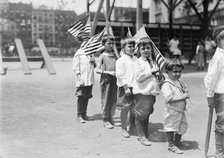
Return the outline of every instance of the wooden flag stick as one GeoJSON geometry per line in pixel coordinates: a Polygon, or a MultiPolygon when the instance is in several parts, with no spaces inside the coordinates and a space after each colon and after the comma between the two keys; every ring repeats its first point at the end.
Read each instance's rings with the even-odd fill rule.
{"type": "Polygon", "coordinates": [[[213,107],[210,107],[209,109],[209,113],[207,127],[206,135],[205,144],[205,157],[207,158],[207,154],[208,152],[210,139],[211,131],[212,124],[213,112],[213,107]]]}

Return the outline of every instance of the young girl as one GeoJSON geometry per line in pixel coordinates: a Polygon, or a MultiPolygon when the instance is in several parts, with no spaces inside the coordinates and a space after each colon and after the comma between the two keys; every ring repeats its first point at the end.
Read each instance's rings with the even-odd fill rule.
{"type": "Polygon", "coordinates": [[[184,152],[177,147],[183,147],[184,145],[181,141],[182,136],[186,131],[188,127],[188,126],[185,114],[186,104],[186,99],[189,98],[189,95],[186,89],[186,88],[182,82],[180,82],[181,73],[184,67],[180,60],[178,59],[174,59],[169,63],[168,63],[166,67],[166,71],[168,75],[168,77],[164,82],[162,86],[161,90],[165,98],[166,107],[164,111],[164,129],[167,133],[168,146],[168,150],[173,152],[177,154],[181,154],[184,152]]]}
{"type": "Polygon", "coordinates": [[[113,116],[115,112],[115,107],[117,100],[117,89],[115,73],[115,65],[117,58],[115,54],[113,49],[114,41],[115,40],[113,36],[108,34],[104,36],[103,35],[102,42],[103,46],[104,44],[105,50],[100,56],[99,59],[99,63],[97,66],[97,73],[101,74],[100,82],[101,88],[101,97],[102,111],[102,115],[104,126],[105,128],[112,129],[114,124],[113,116]]]}
{"type": "Polygon", "coordinates": [[[140,39],[137,43],[138,52],[139,52],[141,56],[137,60],[135,63],[135,68],[134,66],[135,74],[135,83],[133,87],[133,92],[135,96],[135,102],[136,104],[134,109],[136,116],[135,114],[136,125],[139,137],[138,139],[142,145],[148,146],[152,144],[147,140],[148,136],[148,125],[149,117],[153,112],[153,106],[155,102],[156,96],[159,92],[158,81],[155,75],[155,73],[159,71],[159,69],[156,63],[152,59],[152,57],[153,47],[150,39],[146,37],[140,39]]]}

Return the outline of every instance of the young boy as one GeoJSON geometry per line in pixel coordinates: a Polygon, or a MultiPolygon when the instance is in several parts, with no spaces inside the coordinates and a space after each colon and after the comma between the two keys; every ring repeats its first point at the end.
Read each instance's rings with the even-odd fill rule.
{"type": "Polygon", "coordinates": [[[117,89],[115,73],[115,65],[117,58],[115,54],[113,49],[114,41],[115,40],[113,36],[108,34],[105,34],[102,39],[102,43],[105,47],[105,51],[101,54],[99,58],[99,62],[97,66],[97,73],[101,74],[100,82],[101,90],[101,98],[102,110],[102,114],[103,124],[105,128],[112,129],[114,124],[114,121],[113,116],[115,112],[117,99],[117,89]]]}
{"type": "Polygon", "coordinates": [[[152,57],[153,47],[150,39],[146,37],[142,37],[137,43],[138,52],[140,53],[140,56],[135,63],[135,68],[134,66],[135,74],[135,83],[133,87],[133,92],[135,96],[135,102],[136,104],[134,109],[135,113],[135,119],[139,138],[137,139],[141,142],[140,143],[146,146],[150,146],[151,144],[148,140],[148,125],[149,117],[153,112],[153,106],[155,102],[156,97],[155,96],[160,93],[159,92],[158,81],[155,75],[155,73],[159,71],[159,69],[155,62],[152,59],[152,57]]]}
{"type": "Polygon", "coordinates": [[[212,35],[216,42],[217,46],[216,50],[214,55],[209,63],[208,71],[204,79],[204,83],[207,89],[207,100],[209,108],[214,108],[215,110],[216,115],[215,126],[215,145],[216,147],[215,158],[224,158],[224,61],[224,25],[220,25],[215,28],[212,35]]]}
{"type": "MultiPolygon", "coordinates": [[[[76,76],[76,96],[78,97],[77,102],[77,121],[80,123],[84,123],[86,122],[84,121],[89,119],[87,115],[86,116],[87,111],[87,107],[89,99],[92,97],[92,89],[94,82],[94,67],[96,66],[95,61],[94,55],[93,54],[89,55],[86,55],[84,51],[80,48],[76,51],[76,52],[73,59],[73,64],[72,68],[76,76]]],[[[87,39],[80,37],[78,39],[82,42],[87,39]]]]}
{"type": "Polygon", "coordinates": [[[185,114],[186,104],[186,99],[190,97],[186,89],[186,86],[179,80],[181,76],[181,73],[184,68],[183,64],[182,63],[179,59],[174,59],[169,63],[168,63],[166,67],[166,71],[168,75],[168,77],[164,82],[162,86],[161,90],[165,99],[166,106],[164,112],[164,129],[167,133],[168,146],[168,150],[173,152],[177,154],[183,154],[183,151],[178,148],[182,147],[185,147],[185,145],[181,140],[182,135],[187,131],[188,126],[185,114]]]}
{"type": "Polygon", "coordinates": [[[130,110],[130,123],[131,123],[130,127],[133,126],[134,122],[133,113],[134,101],[134,97],[132,91],[134,80],[134,69],[133,71],[134,63],[137,58],[133,55],[135,48],[135,43],[134,39],[131,38],[133,37],[126,37],[125,39],[121,40],[122,56],[116,61],[116,73],[118,90],[118,97],[117,106],[121,111],[120,115],[121,123],[121,133],[123,137],[127,138],[131,137],[127,131],[127,119],[128,113],[130,110]]]}

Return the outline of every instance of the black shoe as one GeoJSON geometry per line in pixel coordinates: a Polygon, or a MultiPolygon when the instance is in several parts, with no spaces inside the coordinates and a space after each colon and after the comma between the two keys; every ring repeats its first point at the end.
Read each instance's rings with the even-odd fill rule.
{"type": "Polygon", "coordinates": [[[89,121],[94,120],[92,118],[86,115],[84,117],[83,115],[83,119],[86,121],[89,121]]]}

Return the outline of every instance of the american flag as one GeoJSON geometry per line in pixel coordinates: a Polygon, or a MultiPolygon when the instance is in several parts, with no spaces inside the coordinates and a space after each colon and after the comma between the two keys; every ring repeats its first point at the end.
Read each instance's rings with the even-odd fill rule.
{"type": "Polygon", "coordinates": [[[99,50],[104,48],[104,46],[103,46],[101,41],[105,31],[105,28],[104,30],[97,34],[91,37],[89,40],[85,41],[81,44],[81,48],[85,53],[86,54],[88,55],[96,52],[99,50]]]}
{"type": "Polygon", "coordinates": [[[69,27],[68,32],[74,36],[75,37],[80,37],[85,38],[90,37],[91,30],[90,19],[88,14],[87,16],[82,19],[71,26],[69,27]]]}
{"type": "Polygon", "coordinates": [[[162,71],[166,64],[166,60],[165,59],[154,43],[151,39],[146,32],[145,28],[143,25],[139,30],[134,36],[133,38],[137,41],[142,38],[145,37],[149,38],[151,41],[153,45],[153,54],[155,58],[155,62],[156,62],[160,70],[161,71],[162,71]]]}

